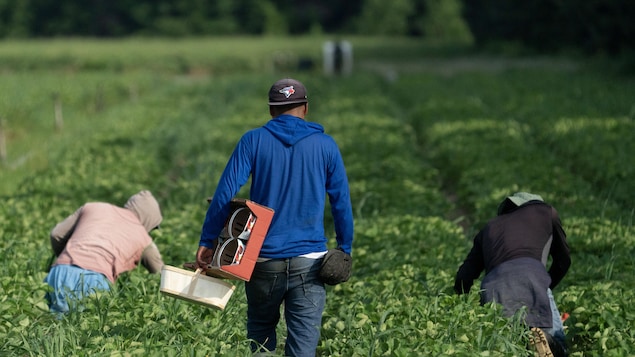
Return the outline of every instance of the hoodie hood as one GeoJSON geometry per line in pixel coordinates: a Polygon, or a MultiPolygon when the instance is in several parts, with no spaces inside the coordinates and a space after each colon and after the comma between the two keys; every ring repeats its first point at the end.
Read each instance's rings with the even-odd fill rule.
{"type": "Polygon", "coordinates": [[[290,146],[307,137],[316,133],[323,133],[324,129],[320,124],[309,122],[297,117],[290,115],[284,114],[270,120],[264,127],[266,129],[270,132],[279,140],[285,144],[290,146]]]}
{"type": "Polygon", "coordinates": [[[130,198],[123,207],[130,210],[135,213],[146,230],[148,232],[158,227],[162,220],[162,217],[159,204],[153,196],[151,192],[144,190],[130,197],[130,198]]]}
{"type": "Polygon", "coordinates": [[[500,204],[498,208],[498,215],[504,214],[509,212],[531,201],[539,201],[544,202],[543,198],[539,195],[526,192],[517,192],[510,196],[506,197],[500,204]]]}

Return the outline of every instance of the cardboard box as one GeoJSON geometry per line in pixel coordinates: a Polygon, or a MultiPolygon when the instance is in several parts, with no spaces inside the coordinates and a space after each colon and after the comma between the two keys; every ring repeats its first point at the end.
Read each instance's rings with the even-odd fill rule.
{"type": "Polygon", "coordinates": [[[207,275],[221,278],[234,279],[249,281],[274,214],[274,210],[268,207],[260,205],[250,200],[244,199],[232,199],[231,204],[231,209],[215,251],[214,258],[206,271],[207,275]]]}

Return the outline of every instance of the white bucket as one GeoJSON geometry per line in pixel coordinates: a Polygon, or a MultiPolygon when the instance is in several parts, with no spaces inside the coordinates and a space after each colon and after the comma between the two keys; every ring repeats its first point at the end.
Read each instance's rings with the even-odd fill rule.
{"type": "Polygon", "coordinates": [[[214,278],[201,273],[200,269],[194,272],[166,265],[162,269],[160,291],[164,294],[191,302],[218,309],[223,310],[235,289],[235,286],[220,279],[214,278]]]}

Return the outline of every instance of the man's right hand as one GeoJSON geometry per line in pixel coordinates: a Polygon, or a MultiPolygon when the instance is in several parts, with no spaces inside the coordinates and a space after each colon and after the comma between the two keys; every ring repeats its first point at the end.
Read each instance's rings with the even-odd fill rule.
{"type": "Polygon", "coordinates": [[[208,266],[212,261],[214,253],[214,249],[208,248],[203,246],[199,246],[199,247],[196,254],[196,262],[197,268],[204,270],[202,271],[206,271],[208,266]]]}

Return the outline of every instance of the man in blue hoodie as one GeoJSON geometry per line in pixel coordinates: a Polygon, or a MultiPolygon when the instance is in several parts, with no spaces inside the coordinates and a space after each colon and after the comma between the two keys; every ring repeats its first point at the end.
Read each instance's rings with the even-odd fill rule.
{"type": "Polygon", "coordinates": [[[285,356],[314,356],[320,335],[322,313],[325,305],[326,293],[325,286],[318,276],[322,260],[327,251],[327,239],[324,228],[324,207],[328,196],[335,227],[337,247],[350,256],[353,242],[353,217],[347,176],[341,154],[335,140],[325,133],[322,125],[304,120],[308,111],[307,91],[302,83],[293,79],[282,79],[273,84],[269,92],[269,111],[272,118],[262,127],[249,131],[242,136],[227,163],[207,212],[197,253],[197,266],[204,269],[211,259],[216,241],[230,212],[230,201],[251,176],[250,199],[259,204],[272,208],[275,212],[250,281],[245,284],[248,305],[247,318],[247,337],[252,340],[252,351],[257,352],[275,351],[277,343],[276,327],[280,319],[280,308],[283,303],[287,332],[285,356]]]}

